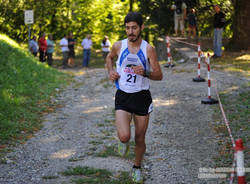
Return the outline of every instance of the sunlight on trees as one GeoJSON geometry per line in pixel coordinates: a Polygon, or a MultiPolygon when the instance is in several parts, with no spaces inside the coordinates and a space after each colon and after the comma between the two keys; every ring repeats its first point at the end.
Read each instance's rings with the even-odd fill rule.
{"type": "Polygon", "coordinates": [[[123,33],[123,19],[129,9],[128,0],[124,1],[116,0],[55,0],[52,1],[48,0],[24,0],[20,1],[16,0],[11,1],[5,0],[7,1],[0,1],[0,32],[4,33],[16,40],[22,42],[26,42],[28,38],[27,37],[28,33],[27,25],[24,25],[24,10],[33,9],[35,22],[31,27],[31,35],[40,35],[44,32],[48,34],[53,34],[55,39],[61,39],[63,35],[71,31],[73,32],[78,41],[82,40],[88,33],[92,34],[94,43],[100,43],[104,36],[104,35],[108,35],[111,41],[119,39],[123,33]]]}
{"type": "MultiPolygon", "coordinates": [[[[124,38],[124,29],[123,24],[124,16],[132,9],[135,11],[141,11],[144,17],[146,27],[144,36],[152,41],[155,37],[173,33],[174,22],[173,17],[174,12],[171,10],[171,6],[174,2],[174,0],[170,1],[154,0],[52,0],[0,0],[0,32],[4,33],[16,40],[20,42],[26,42],[28,38],[28,30],[27,25],[24,25],[24,10],[30,9],[34,10],[35,22],[31,27],[31,36],[36,35],[38,36],[44,32],[48,34],[53,34],[55,39],[61,39],[65,33],[72,31],[79,43],[89,32],[94,37],[92,37],[95,47],[99,47],[99,43],[103,39],[104,35],[108,35],[112,43],[118,39],[124,38]]],[[[223,12],[226,14],[226,27],[224,33],[224,37],[229,38],[233,37],[233,16],[239,16],[234,14],[235,6],[239,7],[240,3],[236,4],[234,0],[185,0],[188,12],[191,8],[195,8],[198,21],[198,32],[199,36],[206,36],[211,37],[213,33],[213,18],[214,10],[213,6],[216,4],[220,4],[223,12]]],[[[246,0],[241,0],[241,3],[248,1],[246,0]]]]}

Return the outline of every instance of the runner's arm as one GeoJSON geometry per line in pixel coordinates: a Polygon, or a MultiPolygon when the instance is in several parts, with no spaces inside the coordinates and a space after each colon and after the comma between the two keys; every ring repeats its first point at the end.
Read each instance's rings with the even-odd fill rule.
{"type": "Polygon", "coordinates": [[[152,80],[162,80],[163,76],[159,63],[157,57],[156,53],[155,48],[154,48],[150,45],[148,43],[147,50],[147,57],[148,55],[150,65],[152,69],[149,73],[149,77],[148,78],[152,80]]]}
{"type": "Polygon", "coordinates": [[[109,53],[106,58],[106,62],[107,68],[108,69],[109,79],[114,81],[118,79],[120,77],[118,73],[119,72],[116,72],[113,68],[113,64],[115,57],[119,55],[120,50],[121,46],[121,42],[116,42],[112,47],[111,51],[109,53]]]}
{"type": "Polygon", "coordinates": [[[147,53],[150,65],[153,71],[145,70],[143,66],[133,66],[132,68],[136,74],[141,75],[145,77],[147,77],[152,80],[161,80],[162,78],[162,74],[160,66],[158,62],[155,50],[152,46],[148,45],[147,49],[147,53]]]}

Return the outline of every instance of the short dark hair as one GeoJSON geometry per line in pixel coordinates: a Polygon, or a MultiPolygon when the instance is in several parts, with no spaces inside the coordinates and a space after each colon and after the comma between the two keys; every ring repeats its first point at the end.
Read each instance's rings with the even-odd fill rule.
{"type": "Polygon", "coordinates": [[[126,16],[124,21],[124,25],[125,24],[132,21],[135,22],[140,26],[142,26],[143,22],[143,19],[141,13],[137,12],[129,12],[126,16]]]}

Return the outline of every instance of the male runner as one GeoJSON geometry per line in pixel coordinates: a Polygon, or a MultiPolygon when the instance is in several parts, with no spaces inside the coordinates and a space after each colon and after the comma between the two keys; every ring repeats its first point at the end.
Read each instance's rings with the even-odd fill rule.
{"type": "Polygon", "coordinates": [[[147,130],[149,119],[149,113],[152,112],[152,100],[149,88],[149,79],[154,80],[161,80],[163,76],[161,70],[159,63],[158,64],[156,53],[154,48],[141,38],[141,33],[144,28],[142,16],[140,13],[135,12],[131,12],[126,15],[125,22],[124,20],[126,32],[128,38],[121,41],[117,41],[112,47],[111,51],[106,58],[107,67],[110,79],[115,82],[117,89],[115,97],[116,125],[119,139],[121,141],[118,145],[118,151],[121,156],[125,156],[129,152],[130,128],[130,123],[133,117],[135,128],[135,162],[132,171],[132,178],[134,182],[142,183],[143,179],[140,168],[144,153],[146,149],[145,140],[145,135],[147,130]],[[118,60],[116,62],[116,69],[113,68],[113,61],[116,56],[118,56],[118,60]]]}

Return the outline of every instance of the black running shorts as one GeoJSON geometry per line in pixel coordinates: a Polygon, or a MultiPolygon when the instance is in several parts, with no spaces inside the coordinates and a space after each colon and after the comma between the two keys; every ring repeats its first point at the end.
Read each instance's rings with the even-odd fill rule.
{"type": "Polygon", "coordinates": [[[127,93],[121,90],[117,90],[115,97],[115,110],[122,110],[139,115],[144,116],[149,114],[153,110],[151,93],[150,92],[149,90],[143,90],[139,92],[133,93],[127,93]]]}

